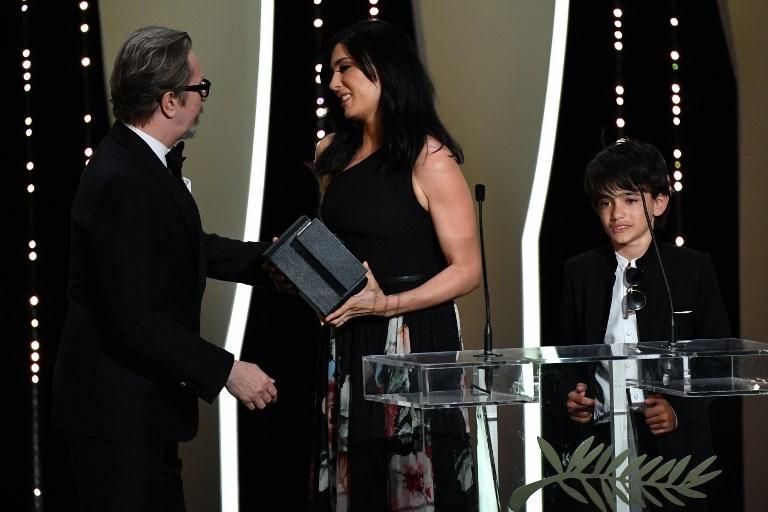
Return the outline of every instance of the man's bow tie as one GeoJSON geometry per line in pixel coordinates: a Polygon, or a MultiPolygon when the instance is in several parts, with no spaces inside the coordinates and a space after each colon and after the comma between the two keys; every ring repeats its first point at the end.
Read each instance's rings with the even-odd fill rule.
{"type": "Polygon", "coordinates": [[[183,156],[184,141],[179,141],[166,155],[167,166],[172,175],[178,179],[181,179],[181,172],[183,161],[187,158],[183,156]]]}

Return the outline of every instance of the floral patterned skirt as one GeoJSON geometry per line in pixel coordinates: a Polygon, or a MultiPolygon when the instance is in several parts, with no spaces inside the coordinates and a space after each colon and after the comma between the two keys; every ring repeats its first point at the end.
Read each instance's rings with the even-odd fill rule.
{"type": "MultiPolygon", "coordinates": [[[[362,356],[372,354],[399,354],[461,350],[461,339],[457,311],[454,303],[446,303],[424,310],[389,319],[366,317],[351,321],[340,329],[329,329],[323,367],[324,392],[316,400],[318,435],[315,446],[312,486],[312,509],[341,512],[374,511],[464,511],[477,509],[476,488],[474,484],[472,456],[466,411],[457,409],[424,412],[416,409],[367,401],[363,398],[362,356]]],[[[384,392],[405,392],[411,385],[406,372],[400,378],[390,379],[382,385],[390,387],[384,392]]]]}

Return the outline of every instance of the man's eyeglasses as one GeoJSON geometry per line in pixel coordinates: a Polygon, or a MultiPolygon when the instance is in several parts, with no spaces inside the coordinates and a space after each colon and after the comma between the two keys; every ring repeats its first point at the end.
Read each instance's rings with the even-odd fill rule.
{"type": "Polygon", "coordinates": [[[627,312],[631,311],[636,312],[642,309],[646,306],[646,297],[644,293],[636,288],[643,280],[644,273],[642,269],[628,266],[625,270],[624,277],[625,283],[629,288],[625,300],[625,308],[627,312]]]}
{"type": "Polygon", "coordinates": [[[198,92],[203,100],[207,99],[209,95],[211,86],[212,84],[210,80],[203,78],[200,84],[190,85],[186,86],[183,90],[188,91],[194,91],[198,92]]]}

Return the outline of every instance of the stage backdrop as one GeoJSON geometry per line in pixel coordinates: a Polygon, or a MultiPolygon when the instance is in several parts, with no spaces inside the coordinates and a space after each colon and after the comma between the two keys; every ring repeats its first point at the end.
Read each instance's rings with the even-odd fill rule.
{"type": "MultiPolygon", "coordinates": [[[[764,267],[768,257],[768,217],[765,212],[768,201],[768,174],[765,169],[768,158],[768,146],[765,142],[768,131],[768,121],[765,115],[768,110],[768,97],[765,93],[768,83],[768,62],[764,56],[768,45],[768,35],[761,24],[768,16],[768,5],[758,0],[719,0],[720,9],[725,31],[728,37],[737,84],[739,112],[739,206],[741,337],[768,342],[768,273],[764,267]]],[[[768,447],[763,441],[768,420],[768,404],[764,398],[744,400],[744,510],[763,510],[768,499],[766,476],[768,472],[768,447]]]]}
{"type": "MultiPolygon", "coordinates": [[[[554,0],[487,0],[478,3],[459,0],[415,0],[416,28],[422,53],[438,90],[438,108],[449,128],[463,146],[467,157],[464,169],[470,185],[481,182],[487,185],[486,235],[496,345],[519,346],[522,336],[521,239],[537,155],[544,100],[554,0]]],[[[244,0],[217,2],[170,0],[161,3],[145,0],[130,2],[100,2],[106,71],[121,41],[129,31],[146,24],[161,24],[185,30],[191,34],[204,71],[214,84],[197,137],[188,144],[185,174],[191,178],[205,229],[234,237],[243,236],[253,133],[260,2],[244,0]]],[[[764,52],[767,35],[756,24],[768,16],[767,8],[755,0],[721,0],[731,40],[740,98],[740,140],[742,337],[768,340],[768,318],[762,312],[768,307],[765,265],[768,231],[764,214],[768,187],[764,166],[768,153],[763,137],[768,129],[761,115],[768,109],[763,91],[768,83],[764,52]]],[[[190,512],[219,509],[216,408],[203,406],[200,436],[184,448],[186,490],[190,512]]],[[[205,338],[223,345],[235,286],[211,281],[205,297],[202,328],[205,338]]],[[[754,446],[746,441],[747,506],[765,502],[765,453],[758,457],[754,446]]],[[[481,347],[483,318],[482,293],[477,291],[460,302],[467,348],[481,347]]],[[[746,417],[765,409],[762,399],[754,399],[746,417]]]]}

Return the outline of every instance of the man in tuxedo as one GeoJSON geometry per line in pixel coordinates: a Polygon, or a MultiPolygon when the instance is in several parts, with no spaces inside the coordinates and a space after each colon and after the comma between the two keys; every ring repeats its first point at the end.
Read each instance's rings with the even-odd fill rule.
{"type": "Polygon", "coordinates": [[[99,144],[83,174],[71,211],[71,259],[68,292],[69,308],[54,374],[53,421],[65,434],[83,511],[181,511],[185,509],[177,442],[194,438],[198,424],[198,397],[212,403],[223,387],[250,409],[263,408],[278,397],[273,380],[255,364],[235,360],[233,354],[199,337],[201,303],[206,277],[257,284],[270,282],[261,269],[261,255],[267,244],[236,241],[203,232],[195,201],[180,178],[180,156],[169,152],[172,147],[195,132],[211,84],[204,77],[187,33],[160,27],[143,27],[130,35],[119,50],[110,80],[112,108],[117,121],[99,144]]]}
{"type": "MultiPolygon", "coordinates": [[[[670,306],[663,274],[654,250],[645,210],[653,228],[663,226],[670,198],[670,190],[666,163],[660,152],[650,144],[624,139],[598,153],[588,165],[585,176],[585,190],[611,244],[572,257],[565,263],[562,295],[560,344],[630,343],[670,340],[670,306]]],[[[659,244],[659,250],[675,307],[677,340],[730,337],[730,327],[710,255],[687,248],[659,244]]],[[[607,365],[570,365],[550,384],[558,389],[546,399],[550,426],[545,426],[561,449],[568,452],[589,436],[596,435],[598,442],[610,443],[610,381],[607,365]]],[[[709,401],[705,399],[683,399],[656,393],[647,393],[644,402],[634,416],[639,453],[648,454],[648,460],[660,455],[666,460],[692,455],[690,469],[713,453],[708,411],[709,401]]],[[[686,510],[706,510],[705,499],[682,500],[687,502],[686,510]]],[[[678,510],[667,501],[663,510],[678,510]]],[[[628,366],[628,376],[632,377],[633,367],[628,366]]],[[[579,503],[570,500],[574,510],[579,503]]]]}

